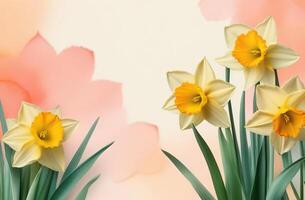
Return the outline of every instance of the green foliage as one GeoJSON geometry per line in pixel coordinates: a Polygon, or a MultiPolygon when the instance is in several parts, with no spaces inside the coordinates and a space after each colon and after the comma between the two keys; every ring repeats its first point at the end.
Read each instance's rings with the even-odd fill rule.
{"type": "Polygon", "coordinates": [[[190,182],[197,193],[202,200],[211,200],[215,199],[204,186],[192,173],[185,165],[171,154],[168,152],[163,150],[163,152],[169,159],[185,177],[190,182]]]}
{"type": "MultiPolygon", "coordinates": [[[[301,158],[294,162],[290,151],[282,155],[283,164],[284,168],[280,175],[274,178],[274,150],[267,136],[263,136],[252,133],[247,138],[247,132],[245,128],[246,116],[245,99],[247,93],[243,91],[240,104],[239,132],[239,141],[237,141],[237,134],[234,121],[232,105],[229,101],[228,108],[231,126],[230,128],[226,128],[224,133],[219,127],[219,141],[222,159],[224,174],[223,178],[213,155],[208,145],[198,131],[194,125],[193,130],[196,140],[209,168],[210,175],[213,181],[214,189],[218,199],[225,200],[290,200],[285,188],[290,184],[294,194],[293,199],[299,200],[304,199],[304,184],[305,178],[304,174],[305,166],[305,142],[299,142],[300,148],[301,158]],[[297,190],[292,180],[298,172],[300,172],[300,189],[297,190]],[[223,182],[225,179],[225,185],[223,182]]],[[[210,194],[199,180],[178,160],[168,152],[163,151],[165,154],[177,168],[188,180],[191,183],[201,199],[208,199],[204,194],[210,194]]],[[[256,100],[256,95],[254,90],[253,107],[253,111],[257,111],[256,100]]],[[[226,81],[230,82],[230,69],[226,68],[226,81]]],[[[277,74],[275,70],[276,80],[275,84],[279,85],[277,74]]]]}

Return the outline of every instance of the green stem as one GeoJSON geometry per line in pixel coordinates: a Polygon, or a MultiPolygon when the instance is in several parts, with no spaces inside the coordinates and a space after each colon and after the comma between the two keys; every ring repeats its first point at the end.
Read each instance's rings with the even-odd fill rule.
{"type": "MultiPolygon", "coordinates": [[[[240,179],[242,176],[243,178],[241,168],[242,170],[241,164],[241,160],[239,150],[236,134],[236,131],[234,121],[233,111],[231,101],[229,101],[228,104],[229,115],[231,127],[234,144],[234,147],[238,164],[240,176],[240,179]]],[[[230,83],[230,69],[228,68],[227,67],[225,72],[226,82],[230,83]]]]}
{"type": "MultiPolygon", "coordinates": [[[[304,166],[305,168],[304,164],[302,164],[300,170],[300,194],[301,200],[304,200],[304,166]]],[[[300,149],[301,157],[304,157],[305,155],[305,149],[304,142],[302,141],[300,141],[299,144],[300,149]]]]}
{"type": "Polygon", "coordinates": [[[247,138],[247,132],[245,128],[245,111],[246,113],[245,106],[245,99],[246,93],[244,90],[242,93],[240,107],[240,139],[241,157],[242,167],[244,178],[245,188],[245,192],[246,194],[250,194],[251,192],[251,184],[252,182],[251,175],[252,177],[250,155],[248,143],[247,138]]]}
{"type": "Polygon", "coordinates": [[[265,137],[266,153],[267,169],[267,176],[266,183],[267,181],[266,187],[267,191],[273,180],[274,174],[274,150],[269,140],[270,140],[269,137],[265,137]]]}

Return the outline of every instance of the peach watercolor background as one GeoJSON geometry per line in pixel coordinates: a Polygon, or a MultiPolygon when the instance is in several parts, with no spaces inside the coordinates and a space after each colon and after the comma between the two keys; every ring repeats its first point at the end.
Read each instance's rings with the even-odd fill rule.
{"type": "MultiPolygon", "coordinates": [[[[130,0],[126,1],[112,0],[92,0],[88,1],[74,0],[35,1],[7,0],[0,0],[0,24],[4,31],[0,40],[0,53],[4,55],[20,52],[24,44],[39,31],[55,48],[59,52],[65,48],[74,45],[87,47],[95,52],[95,68],[94,79],[105,79],[122,83],[123,100],[129,123],[136,121],[145,121],[156,124],[159,129],[159,133],[151,138],[146,138],[147,142],[159,140],[162,148],[169,150],[184,162],[204,183],[211,190],[212,186],[206,165],[196,145],[192,133],[180,131],[178,127],[177,116],[161,110],[161,105],[169,93],[165,77],[166,71],[174,69],[193,71],[197,63],[205,56],[214,64],[217,75],[223,77],[223,68],[216,65],[213,59],[226,51],[223,35],[223,27],[229,23],[230,16],[234,16],[233,20],[238,21],[238,16],[252,24],[263,19],[267,15],[274,15],[280,23],[280,40],[304,55],[301,47],[304,41],[301,36],[305,29],[295,22],[304,18],[304,6],[300,0],[294,4],[284,0],[274,5],[274,1],[258,1],[253,10],[255,18],[244,18],[250,13],[242,14],[244,10],[249,11],[241,1],[218,1],[213,5],[201,2],[201,9],[213,14],[207,19],[213,19],[216,13],[224,13],[220,21],[206,21],[201,15],[197,0],[187,0],[181,1],[165,0],[130,0]],[[223,10],[224,6],[219,5],[232,5],[230,10],[223,10]]],[[[139,159],[133,155],[140,154],[144,144],[138,141],[129,155],[123,148],[129,149],[128,145],[139,138],[129,127],[121,132],[126,133],[119,142],[120,146],[109,153],[99,161],[90,174],[102,173],[102,177],[92,189],[88,199],[126,199],[130,200],[145,199],[178,199],[199,199],[191,187],[169,162],[165,159],[161,168],[156,172],[152,173],[144,167],[163,160],[139,159]],[[115,177],[121,170],[130,167],[129,158],[133,158],[133,168],[140,169],[133,172],[131,177],[119,182],[115,177]],[[111,159],[111,155],[115,155],[116,160],[111,159]]],[[[214,152],[221,165],[220,161],[216,128],[204,123],[199,128],[214,152]]],[[[98,131],[94,136],[87,153],[89,155],[107,142],[105,138],[114,137],[112,132],[108,133],[98,131]]],[[[74,143],[81,139],[81,135],[75,135],[73,139],[66,147],[71,153],[75,147],[74,143]]],[[[304,73],[299,64],[284,74],[304,73]]],[[[240,73],[233,73],[233,83],[239,85],[242,80],[240,73]]],[[[238,106],[240,89],[232,98],[235,102],[234,107],[238,106]]],[[[111,124],[101,121],[101,126],[116,126],[115,121],[111,124]]],[[[237,111],[235,118],[239,119],[237,111]]]]}

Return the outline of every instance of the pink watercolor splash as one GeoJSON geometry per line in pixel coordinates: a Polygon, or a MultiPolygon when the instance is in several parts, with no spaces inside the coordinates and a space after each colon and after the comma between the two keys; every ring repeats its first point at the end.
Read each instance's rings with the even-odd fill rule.
{"type": "Polygon", "coordinates": [[[88,147],[86,156],[90,155],[103,146],[115,140],[117,141],[113,146],[114,150],[108,151],[109,159],[100,160],[95,168],[95,173],[101,173],[99,168],[103,165],[108,165],[111,172],[117,180],[121,180],[139,172],[143,173],[156,171],[160,168],[162,161],[162,156],[159,144],[159,134],[156,126],[140,122],[132,125],[127,124],[126,112],[123,107],[122,97],[121,84],[105,80],[92,80],[92,76],[94,72],[94,56],[93,52],[87,49],[79,47],[70,47],[57,54],[52,47],[44,38],[37,34],[24,48],[19,56],[9,57],[3,57],[0,61],[0,98],[3,104],[6,116],[9,118],[16,117],[20,105],[23,100],[40,106],[45,109],[49,109],[59,105],[62,109],[64,117],[76,119],[80,121],[80,125],[78,129],[71,138],[65,145],[66,156],[69,160],[73,154],[90,127],[92,122],[99,116],[101,117],[100,122],[92,139],[88,147]],[[151,165],[145,161],[154,159],[155,164],[151,165]],[[120,159],[123,154],[125,159],[120,159]]]}
{"type": "Polygon", "coordinates": [[[279,42],[293,49],[300,54],[301,58],[296,64],[288,68],[280,70],[280,77],[281,81],[289,79],[288,78],[297,74],[303,79],[305,79],[305,72],[304,68],[305,64],[305,36],[305,29],[304,25],[305,17],[305,0],[254,0],[256,1],[248,0],[201,0],[199,4],[202,13],[205,18],[209,20],[220,20],[231,19],[233,23],[241,23],[253,26],[269,16],[273,16],[276,20],[278,33],[279,42]]]}

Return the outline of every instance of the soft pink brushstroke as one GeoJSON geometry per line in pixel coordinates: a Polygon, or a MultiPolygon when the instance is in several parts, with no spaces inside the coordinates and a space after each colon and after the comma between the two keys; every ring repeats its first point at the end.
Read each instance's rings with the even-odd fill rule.
{"type": "MultiPolygon", "coordinates": [[[[118,142],[114,144],[114,150],[109,152],[110,159],[106,159],[104,164],[109,166],[110,170],[117,180],[126,178],[138,172],[142,173],[155,171],[159,169],[162,159],[162,155],[160,150],[158,130],[155,126],[144,123],[138,123],[131,125],[127,125],[126,113],[123,107],[122,97],[121,84],[105,80],[92,80],[92,76],[94,71],[94,56],[93,52],[87,49],[78,47],[70,47],[57,54],[52,47],[44,38],[37,34],[24,48],[18,56],[7,58],[7,57],[0,59],[0,95],[5,111],[7,118],[15,117],[22,101],[26,101],[39,105],[45,109],[49,109],[58,105],[62,108],[63,116],[79,120],[80,124],[79,128],[65,145],[65,149],[68,161],[73,154],[90,127],[92,122],[100,115],[101,119],[92,140],[88,146],[87,156],[107,144],[115,140],[118,142]],[[155,160],[155,165],[148,165],[144,164],[146,160],[151,158],[155,160]],[[121,155],[125,155],[123,160],[121,155]],[[117,169],[118,162],[120,166],[117,169]]],[[[103,163],[101,159],[94,171],[97,173],[102,173],[100,167],[103,163]]]]}
{"type": "Polygon", "coordinates": [[[154,172],[161,167],[160,162],[160,157],[159,136],[158,129],[155,125],[144,123],[137,122],[122,128],[123,129],[124,134],[120,135],[116,140],[111,149],[109,149],[109,154],[105,160],[111,160],[111,165],[107,166],[111,176],[117,181],[123,180],[138,172],[148,174],[154,172]],[[127,174],[126,171],[130,172],[132,173],[127,174]]]}
{"type": "Polygon", "coordinates": [[[199,6],[205,18],[209,20],[218,20],[231,19],[235,23],[244,23],[253,26],[269,16],[273,16],[275,19],[277,24],[278,36],[280,43],[285,44],[285,46],[292,48],[300,54],[301,58],[296,64],[288,68],[279,70],[281,80],[287,80],[288,78],[297,74],[304,80],[305,78],[305,72],[304,68],[305,64],[305,36],[305,29],[304,25],[305,17],[305,1],[303,0],[247,0],[201,0],[199,6]],[[230,13],[230,15],[219,14],[219,10],[223,11],[224,7],[226,9],[223,13],[230,13]],[[233,6],[225,6],[231,3],[233,6]]]}

